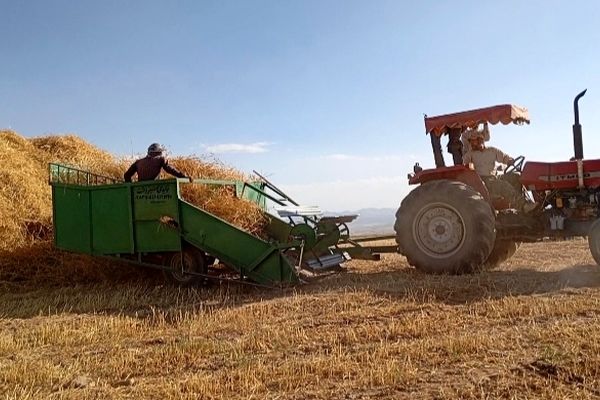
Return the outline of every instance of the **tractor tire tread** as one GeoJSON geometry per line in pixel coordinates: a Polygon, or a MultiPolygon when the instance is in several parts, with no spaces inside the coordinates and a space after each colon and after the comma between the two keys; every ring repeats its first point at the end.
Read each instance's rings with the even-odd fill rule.
{"type": "Polygon", "coordinates": [[[401,254],[405,255],[410,265],[424,272],[438,274],[460,274],[477,272],[482,269],[485,262],[492,250],[495,239],[495,214],[490,205],[479,192],[462,182],[446,180],[438,180],[425,183],[416,188],[405,197],[396,213],[396,221],[394,227],[396,234],[396,238],[401,254]],[[445,203],[451,206],[460,213],[464,223],[464,231],[465,237],[459,249],[454,253],[445,258],[430,256],[419,248],[414,237],[413,228],[414,220],[423,206],[434,202],[445,203]]]}

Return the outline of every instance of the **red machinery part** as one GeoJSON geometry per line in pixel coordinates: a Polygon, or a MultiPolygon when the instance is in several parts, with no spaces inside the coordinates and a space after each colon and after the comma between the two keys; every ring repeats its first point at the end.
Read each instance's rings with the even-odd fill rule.
{"type": "MultiPolygon", "coordinates": [[[[527,162],[524,167],[521,176],[521,182],[527,189],[536,191],[558,189],[575,189],[579,187],[577,160],[571,161],[549,163],[543,162],[527,162]]],[[[600,187],[600,160],[583,160],[583,182],[585,187],[600,187]]]]}
{"type": "Polygon", "coordinates": [[[490,201],[489,193],[478,174],[474,170],[462,165],[458,165],[456,166],[422,170],[409,178],[409,184],[423,184],[423,183],[435,180],[449,180],[462,182],[470,186],[480,193],[487,201],[490,201]]]}

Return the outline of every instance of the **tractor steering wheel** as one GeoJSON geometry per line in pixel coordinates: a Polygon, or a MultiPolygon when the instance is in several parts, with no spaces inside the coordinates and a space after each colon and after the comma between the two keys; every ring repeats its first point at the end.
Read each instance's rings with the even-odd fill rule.
{"type": "Polygon", "coordinates": [[[513,163],[506,168],[504,172],[505,174],[515,172],[521,172],[524,163],[525,157],[521,155],[521,156],[516,157],[513,161],[513,163]]]}

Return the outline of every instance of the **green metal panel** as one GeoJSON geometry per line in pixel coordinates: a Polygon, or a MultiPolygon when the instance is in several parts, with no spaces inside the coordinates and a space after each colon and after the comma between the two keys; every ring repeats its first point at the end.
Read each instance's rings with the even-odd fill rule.
{"type": "Polygon", "coordinates": [[[113,185],[94,188],[90,190],[91,198],[91,211],[93,252],[96,254],[107,254],[130,253],[134,253],[134,246],[131,219],[132,221],[130,187],[127,185],[113,185]]]}
{"type": "Polygon", "coordinates": [[[58,185],[52,187],[55,246],[60,249],[89,254],[92,252],[91,237],[90,202],[89,191],[84,188],[76,187],[74,188],[58,185]]]}
{"type": "Polygon", "coordinates": [[[149,221],[135,221],[135,234],[136,248],[138,252],[150,252],[173,251],[179,251],[181,248],[181,240],[178,231],[174,228],[161,222],[149,221]]]}
{"type": "Polygon", "coordinates": [[[181,247],[181,238],[178,230],[179,220],[178,186],[176,180],[142,182],[126,185],[131,189],[134,214],[135,245],[137,252],[179,251],[181,247]]]}
{"type": "Polygon", "coordinates": [[[286,283],[297,283],[298,279],[293,268],[281,253],[278,247],[268,243],[220,219],[181,200],[180,204],[182,227],[182,234],[187,241],[204,251],[218,258],[222,261],[253,280],[263,284],[286,283]]]}
{"type": "Polygon", "coordinates": [[[263,195],[265,188],[265,184],[262,182],[253,182],[249,183],[237,182],[236,186],[237,196],[241,197],[254,203],[258,205],[261,209],[266,210],[267,206],[266,200],[268,199],[263,195]]]}
{"type": "Polygon", "coordinates": [[[266,227],[266,231],[269,237],[281,243],[285,243],[290,241],[290,237],[292,226],[279,218],[269,213],[266,213],[267,217],[268,217],[270,222],[266,227]]]}

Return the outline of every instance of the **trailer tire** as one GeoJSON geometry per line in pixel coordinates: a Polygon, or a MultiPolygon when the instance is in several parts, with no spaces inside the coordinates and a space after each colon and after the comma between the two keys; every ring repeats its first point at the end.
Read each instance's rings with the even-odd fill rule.
{"type": "Polygon", "coordinates": [[[483,267],[487,270],[494,269],[513,256],[519,247],[519,243],[509,239],[499,239],[501,240],[496,240],[493,249],[485,263],[483,267]]]}
{"type": "Polygon", "coordinates": [[[590,230],[588,234],[588,242],[591,253],[594,259],[599,266],[600,264],[600,219],[597,219],[591,226],[590,230]]]}
{"type": "Polygon", "coordinates": [[[396,222],[394,226],[397,241],[401,253],[406,256],[409,264],[424,272],[438,274],[457,274],[472,273],[481,270],[494,245],[495,237],[495,216],[491,207],[479,192],[462,182],[443,180],[438,180],[425,183],[411,191],[402,202],[396,214],[396,222]]]}
{"type": "Polygon", "coordinates": [[[207,274],[207,266],[205,254],[193,248],[188,247],[181,250],[182,251],[172,253],[167,259],[167,266],[169,269],[165,270],[165,276],[171,283],[183,286],[189,286],[206,281],[207,278],[185,273],[188,272],[207,274]]]}

